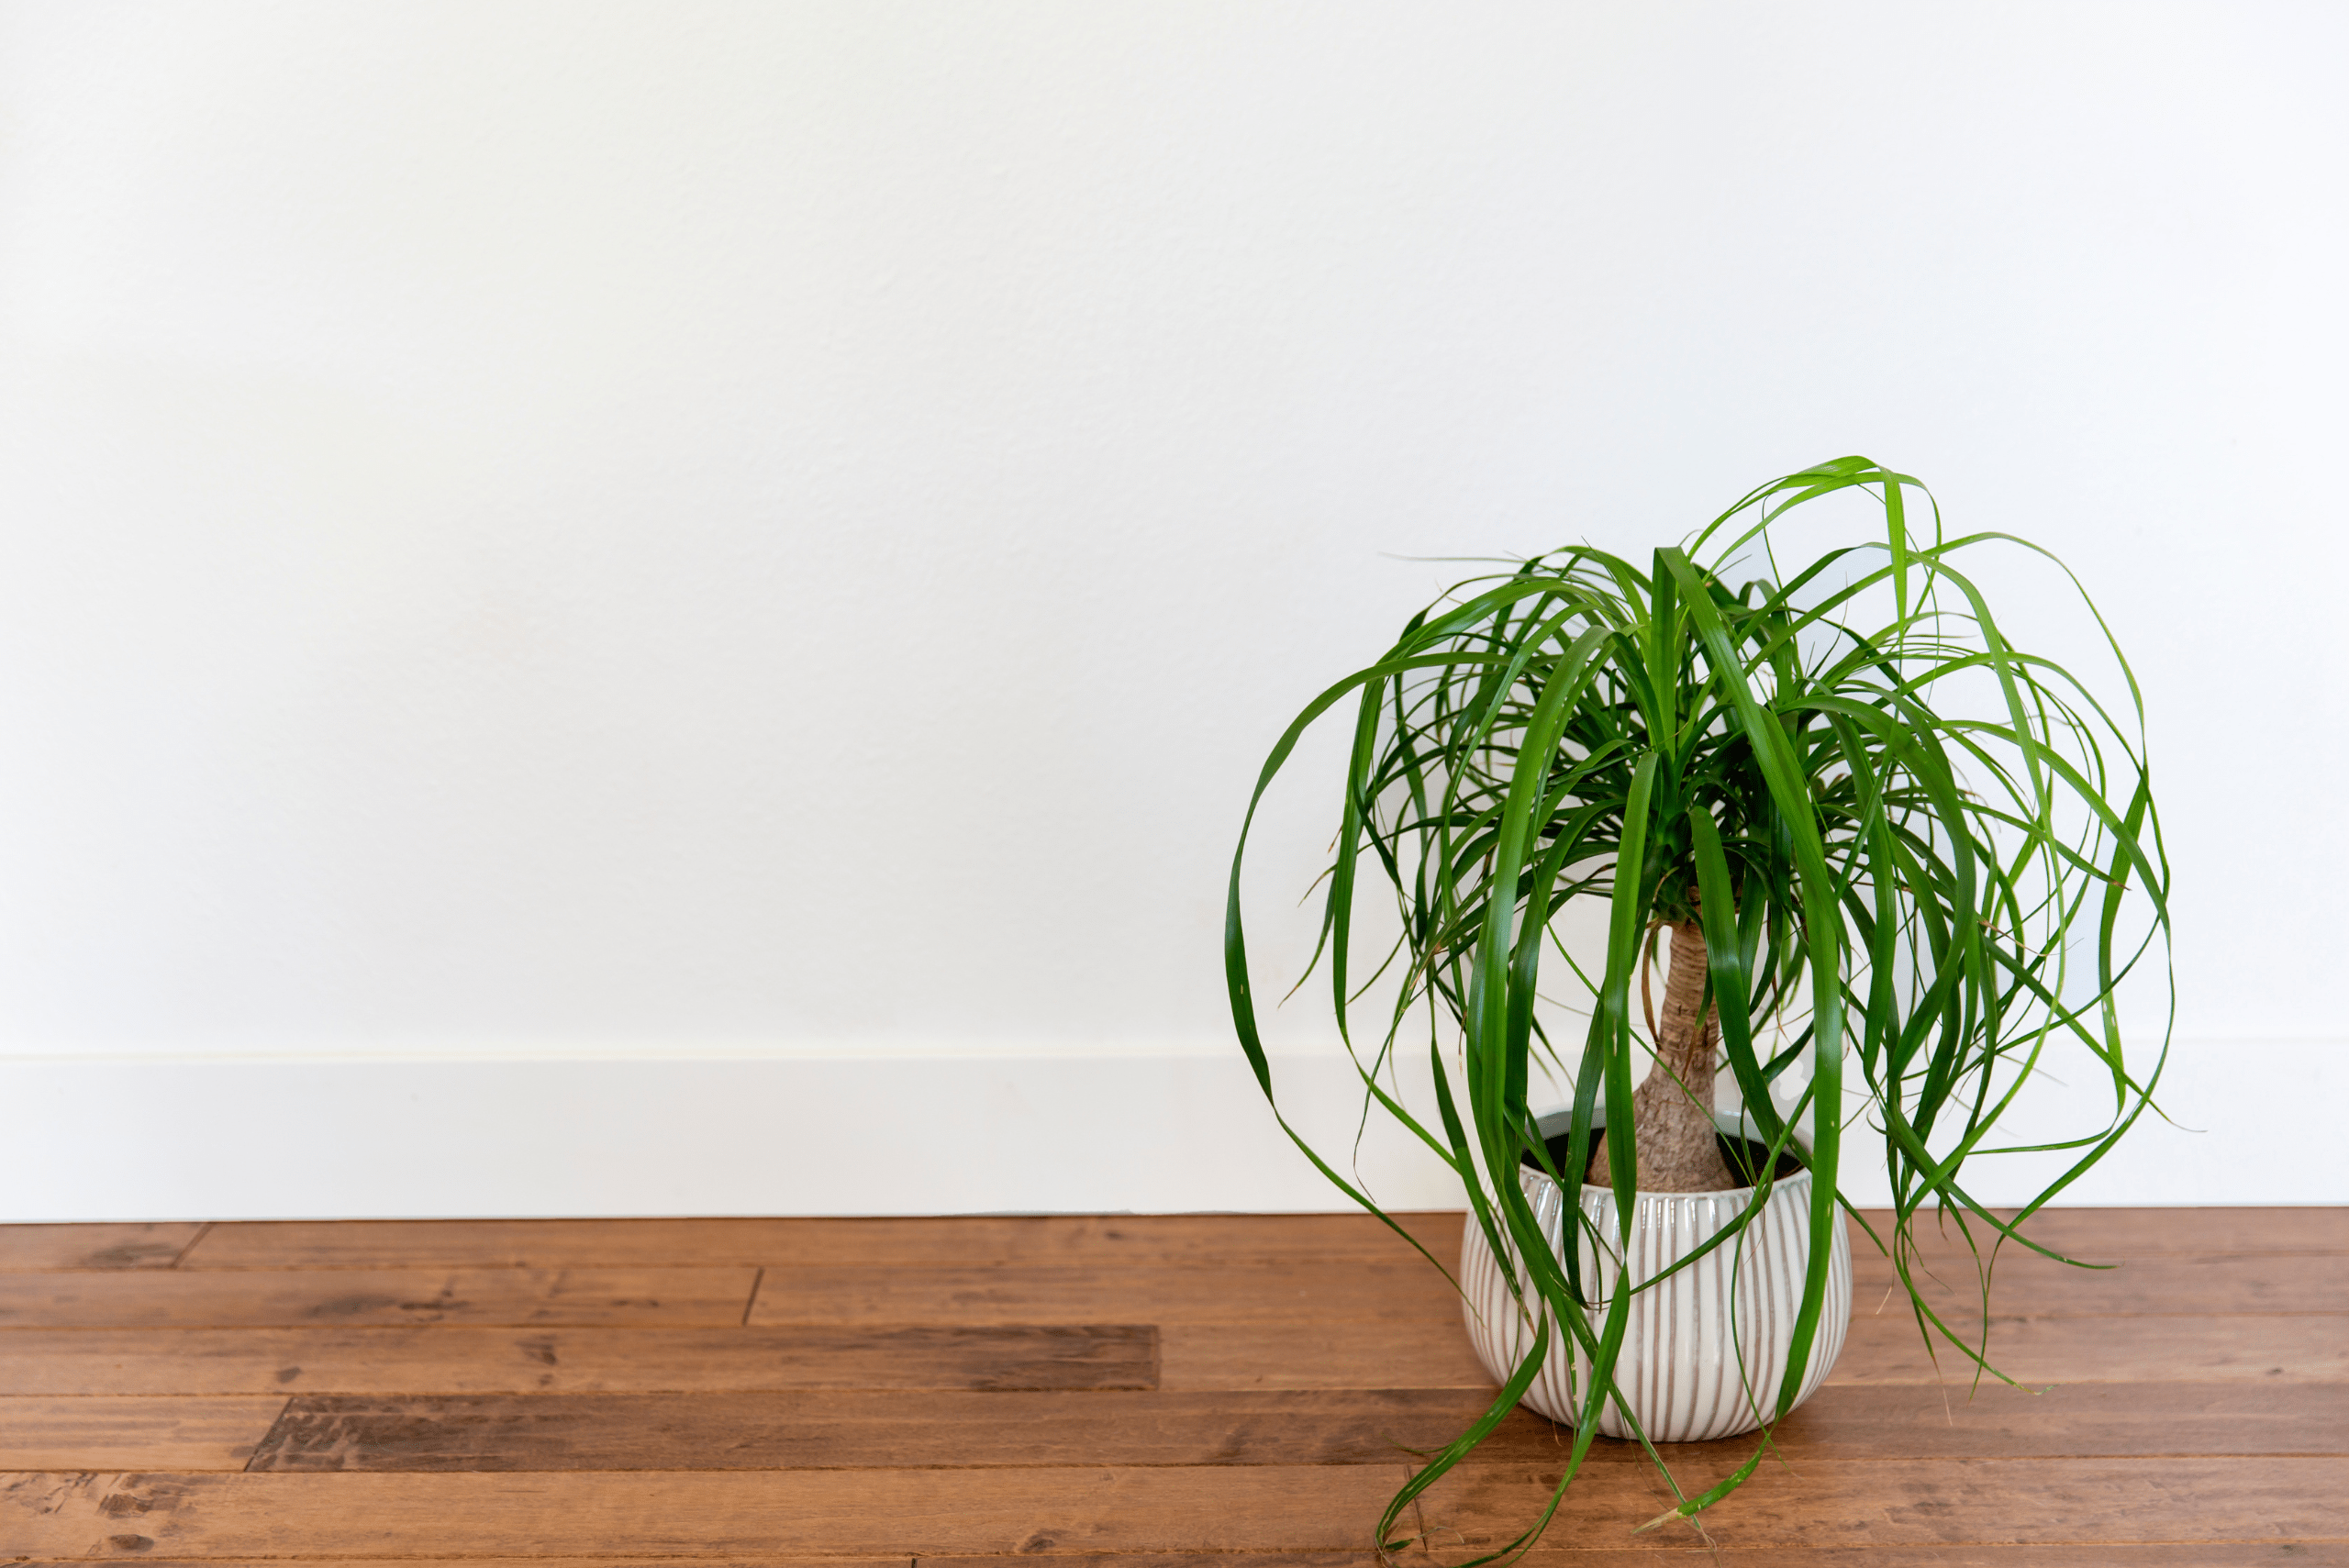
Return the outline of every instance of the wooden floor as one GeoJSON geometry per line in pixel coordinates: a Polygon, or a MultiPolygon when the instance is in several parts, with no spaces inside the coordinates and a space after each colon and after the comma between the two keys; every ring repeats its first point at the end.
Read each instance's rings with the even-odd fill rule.
{"type": "MultiPolygon", "coordinates": [[[[1424,1450],[1453,1437],[1489,1396],[1442,1278],[1363,1216],[1307,1217],[335,1223],[0,1228],[0,1560],[369,1563],[442,1558],[615,1568],[638,1562],[870,1565],[1035,1553],[1188,1568],[1362,1563],[1377,1513],[1424,1450]]],[[[1781,1457],[1695,1530],[1633,1533],[1669,1496],[1637,1452],[1603,1440],[1541,1552],[1559,1568],[1718,1560],[1753,1568],[1992,1564],[2136,1568],[2349,1562],[2349,1209],[2055,1211],[2033,1233],[2124,1267],[2095,1274],[2017,1257],[2000,1266],[1992,1346],[2008,1371],[2048,1393],[1968,1392],[1954,1362],[1937,1373],[1905,1312],[1878,1310],[1890,1273],[1861,1248],[1854,1331],[1829,1385],[1780,1429],[1781,1457]]],[[[1521,1413],[1419,1507],[1422,1561],[1456,1563],[1506,1538],[1538,1510],[1563,1458],[1558,1429],[1521,1413]]],[[[1744,1440],[1673,1451],[1674,1473],[1693,1492],[1745,1457],[1744,1440]]],[[[1439,1255],[1457,1255],[1459,1217],[1423,1214],[1409,1222],[1439,1255]]],[[[1949,1311],[1965,1313],[1968,1273],[1952,1267],[1949,1311]]]]}

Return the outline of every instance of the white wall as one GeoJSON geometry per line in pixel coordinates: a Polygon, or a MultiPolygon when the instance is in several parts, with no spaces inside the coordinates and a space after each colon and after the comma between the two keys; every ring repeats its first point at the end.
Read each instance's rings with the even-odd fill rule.
{"type": "MultiPolygon", "coordinates": [[[[0,6],[0,1083],[10,1127],[0,1210],[32,1216],[1327,1207],[1230,1049],[1217,953],[1222,873],[1249,781],[1279,725],[1320,683],[1363,659],[1456,569],[1393,558],[1668,541],[1763,477],[1857,450],[1925,476],[1958,525],[2013,528],[2065,553],[2097,590],[2144,682],[2178,887],[2178,1114],[2071,1194],[2077,1201],[2349,1201],[2327,1099],[2341,1088],[2336,906],[2346,853],[2338,460],[2349,402],[2349,17],[2332,6],[1881,6],[88,5],[0,6]],[[947,1196],[919,1166],[930,1146],[961,1173],[947,1196]]],[[[1318,783],[1274,812],[1264,888],[1301,890],[1327,830],[1318,783]]],[[[1374,1140],[1364,1157],[1396,1202],[1445,1202],[1429,1163],[1374,1140]]],[[[1300,1086],[1340,1084],[1315,1022],[1286,1023],[1300,1086]]]]}

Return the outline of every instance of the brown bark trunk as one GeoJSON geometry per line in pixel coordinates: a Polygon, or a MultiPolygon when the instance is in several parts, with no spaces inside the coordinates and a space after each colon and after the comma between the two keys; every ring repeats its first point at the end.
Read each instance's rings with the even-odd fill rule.
{"type": "MultiPolygon", "coordinates": [[[[1663,1011],[1656,1022],[1656,1064],[1633,1095],[1633,1127],[1637,1154],[1636,1184],[1641,1192],[1684,1193],[1727,1190],[1737,1186],[1720,1153],[1713,1118],[1713,1087],[1718,1068],[1718,1016],[1702,1008],[1708,962],[1700,927],[1691,922],[1671,926],[1670,959],[1663,1011]]],[[[1606,1135],[1601,1133],[1586,1179],[1591,1184],[1610,1185],[1606,1135]]]]}

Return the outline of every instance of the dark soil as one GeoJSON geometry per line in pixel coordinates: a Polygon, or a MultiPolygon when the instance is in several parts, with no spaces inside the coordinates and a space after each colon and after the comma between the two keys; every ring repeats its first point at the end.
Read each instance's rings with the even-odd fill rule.
{"type": "MultiPolygon", "coordinates": [[[[1754,1140],[1717,1133],[1717,1141],[1724,1162],[1731,1173],[1745,1185],[1754,1184],[1755,1175],[1761,1169],[1768,1153],[1768,1145],[1754,1140]]],[[[1568,1136],[1561,1135],[1544,1140],[1553,1167],[1562,1170],[1568,1156],[1568,1136]]],[[[1789,1178],[1806,1168],[1791,1149],[1780,1153],[1775,1175],[1779,1180],[1789,1178]]],[[[1530,1152],[1523,1157],[1523,1164],[1540,1170],[1540,1163],[1530,1152]]],[[[1594,1129],[1593,1141],[1596,1145],[1598,1129],[1594,1129]]]]}

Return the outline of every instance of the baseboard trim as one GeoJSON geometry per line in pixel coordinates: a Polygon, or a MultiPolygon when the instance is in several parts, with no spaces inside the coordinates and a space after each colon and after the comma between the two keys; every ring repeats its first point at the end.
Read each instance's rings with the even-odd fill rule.
{"type": "MultiPolygon", "coordinates": [[[[400,1218],[1034,1212],[1321,1211],[1348,1206],[1282,1134],[1237,1049],[1226,1053],[459,1060],[176,1059],[0,1061],[0,1094],[11,1128],[0,1216],[26,1219],[400,1218]]],[[[1306,1110],[1304,1127],[1392,1207],[1456,1207],[1459,1190],[1440,1161],[1392,1131],[1374,1132],[1353,1158],[1349,1065],[1327,1055],[1281,1062],[1278,1083],[1306,1110]]]]}
{"type": "MultiPolygon", "coordinates": [[[[721,1057],[18,1059],[0,1062],[8,1132],[0,1218],[23,1220],[1098,1212],[1310,1212],[1349,1206],[1282,1133],[1238,1051],[721,1057]]],[[[2204,1043],[2175,1051],[2163,1101],[2192,1132],[2149,1117],[2099,1167],[2062,1195],[2065,1205],[2349,1203],[2349,1175],[2326,1119],[2343,1085],[2342,1041],[2204,1043]],[[2277,1084],[2292,1084],[2300,1097],[2278,1105],[2277,1084]]],[[[1460,1189],[1441,1161],[1375,1115],[1357,1145],[1360,1089],[1342,1056],[1302,1056],[1275,1062],[1276,1085],[1301,1134],[1390,1207],[1457,1207],[1460,1189]]],[[[1975,1190],[1988,1203],[2021,1202],[2061,1166],[2054,1155],[1982,1164],[1975,1190]]],[[[1863,1204],[1886,1201],[1865,1132],[1848,1133],[1845,1190],[1863,1204]]]]}

